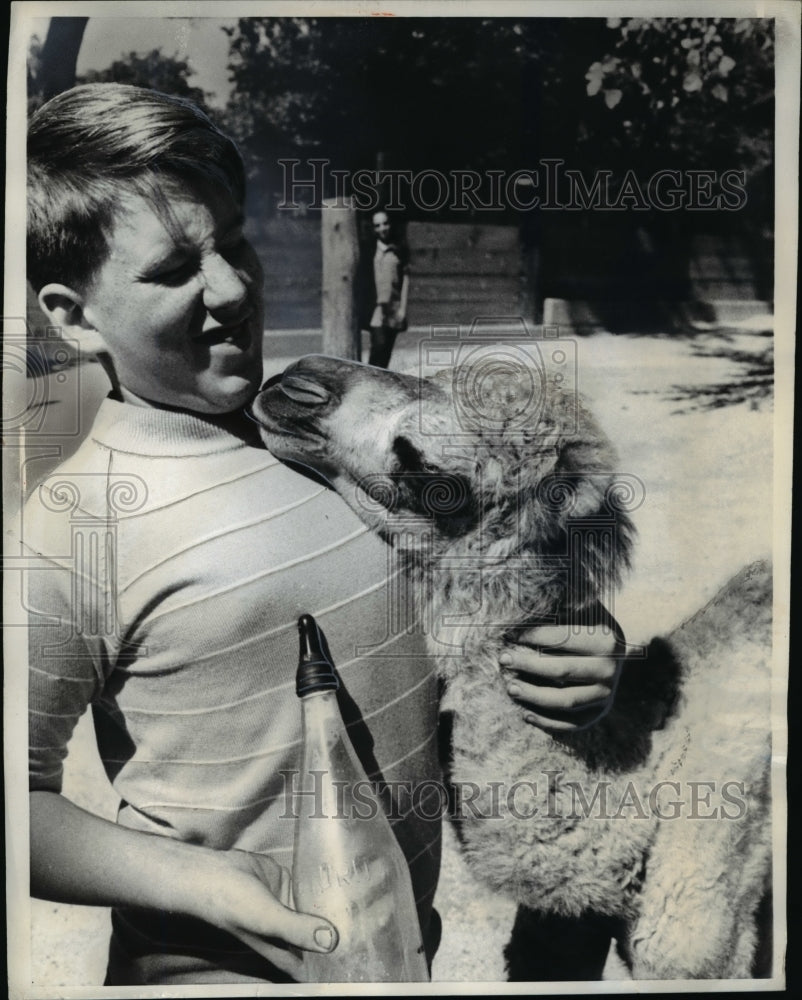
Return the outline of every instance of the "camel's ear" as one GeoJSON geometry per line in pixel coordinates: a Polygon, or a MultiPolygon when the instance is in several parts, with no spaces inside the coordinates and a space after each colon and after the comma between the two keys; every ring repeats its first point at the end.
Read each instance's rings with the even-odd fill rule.
{"type": "Polygon", "coordinates": [[[615,458],[611,450],[600,442],[573,441],[563,445],[549,477],[551,488],[564,496],[566,513],[573,517],[585,518],[603,514],[608,486],[613,475],[615,458]]]}
{"type": "Polygon", "coordinates": [[[572,561],[582,579],[575,582],[579,589],[605,588],[607,581],[618,583],[624,570],[629,566],[635,529],[629,517],[615,501],[613,490],[616,474],[616,457],[611,447],[601,438],[597,440],[572,441],[563,446],[551,474],[541,483],[540,500],[556,515],[560,533],[565,532],[572,536],[574,546],[572,561]]]}

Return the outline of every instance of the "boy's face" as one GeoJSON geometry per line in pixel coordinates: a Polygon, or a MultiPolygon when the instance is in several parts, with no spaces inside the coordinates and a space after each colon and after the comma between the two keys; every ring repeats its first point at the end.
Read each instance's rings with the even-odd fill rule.
{"type": "Polygon", "coordinates": [[[210,414],[228,413],[245,405],[259,387],[262,377],[262,272],[253,248],[243,237],[241,208],[221,191],[203,201],[187,192],[170,198],[170,222],[165,222],[146,199],[131,194],[123,198],[109,242],[109,254],[83,296],[83,318],[99,333],[113,361],[121,387],[145,401],[210,414]]]}

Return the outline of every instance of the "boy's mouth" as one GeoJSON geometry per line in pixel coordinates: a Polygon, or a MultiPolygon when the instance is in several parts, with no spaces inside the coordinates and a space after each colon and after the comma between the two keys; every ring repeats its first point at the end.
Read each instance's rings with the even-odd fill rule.
{"type": "Polygon", "coordinates": [[[192,339],[197,344],[210,347],[221,344],[229,344],[236,347],[243,348],[249,346],[251,339],[250,322],[250,316],[245,316],[233,324],[219,325],[203,331],[192,339]]]}

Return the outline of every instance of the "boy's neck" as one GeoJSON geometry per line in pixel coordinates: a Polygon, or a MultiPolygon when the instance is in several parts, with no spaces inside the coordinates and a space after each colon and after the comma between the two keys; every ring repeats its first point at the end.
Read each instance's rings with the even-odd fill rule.
{"type": "Polygon", "coordinates": [[[184,414],[218,426],[226,430],[246,443],[260,448],[264,447],[255,421],[248,419],[244,409],[238,409],[228,413],[220,414],[210,414],[188,410],[182,407],[173,407],[146,399],[137,395],[119,384],[111,395],[124,403],[138,408],[169,413],[184,414]]]}

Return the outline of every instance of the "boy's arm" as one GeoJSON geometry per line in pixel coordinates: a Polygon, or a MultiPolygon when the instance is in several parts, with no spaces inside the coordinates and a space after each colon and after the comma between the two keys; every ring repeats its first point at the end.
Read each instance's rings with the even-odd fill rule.
{"type": "Polygon", "coordinates": [[[327,920],[291,910],[289,874],[267,856],[240,851],[220,851],[125,828],[87,812],[54,791],[39,790],[30,794],[31,868],[31,894],[51,900],[87,905],[142,907],[180,913],[201,919],[237,937],[286,973],[299,979],[303,960],[292,947],[321,952],[330,951],[337,943],[337,932],[327,920]]]}
{"type": "MultiPolygon", "coordinates": [[[[51,560],[49,566],[30,572],[28,583],[30,682],[29,693],[31,890],[34,895],[62,902],[89,905],[145,907],[195,916],[233,934],[290,975],[298,977],[302,961],[291,945],[325,952],[327,942],[336,943],[336,933],[327,921],[289,910],[288,873],[267,856],[237,851],[219,851],[125,828],[83,810],[61,795],[62,763],[76,723],[97,694],[100,677],[98,664],[109,658],[97,628],[92,626],[92,608],[105,607],[101,586],[90,593],[85,579],[84,591],[89,597],[75,613],[73,606],[73,581],[70,565],[51,560]],[[72,621],[78,611],[82,616],[79,629],[72,621]]],[[[28,550],[34,552],[70,552],[68,528],[52,515],[44,522],[43,541],[28,550]]],[[[38,511],[31,507],[25,509],[30,524],[38,511]]]]}

